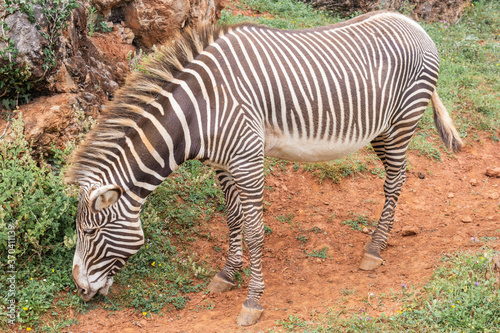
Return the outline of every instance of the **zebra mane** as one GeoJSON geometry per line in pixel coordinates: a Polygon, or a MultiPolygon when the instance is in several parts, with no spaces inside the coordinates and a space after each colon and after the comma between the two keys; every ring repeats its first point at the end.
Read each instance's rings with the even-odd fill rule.
{"type": "Polygon", "coordinates": [[[65,173],[65,183],[70,184],[79,183],[93,176],[90,171],[88,162],[95,161],[97,155],[103,155],[110,140],[118,140],[125,137],[131,129],[130,125],[131,121],[137,121],[142,117],[148,104],[154,102],[160,91],[164,90],[183,70],[185,66],[191,62],[208,46],[220,37],[233,29],[250,24],[225,25],[217,26],[210,24],[203,24],[195,29],[188,27],[181,32],[176,34],[172,40],[160,47],[158,51],[143,63],[140,70],[129,76],[124,86],[117,91],[113,99],[99,116],[98,123],[86,136],[84,140],[73,154],[70,166],[65,173]]]}

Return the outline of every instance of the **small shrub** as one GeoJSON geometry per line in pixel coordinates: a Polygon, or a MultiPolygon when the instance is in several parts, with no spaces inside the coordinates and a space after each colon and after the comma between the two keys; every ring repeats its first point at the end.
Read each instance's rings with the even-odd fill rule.
{"type": "Polygon", "coordinates": [[[312,252],[306,252],[306,255],[310,257],[315,257],[325,259],[327,258],[327,252],[329,248],[327,247],[325,247],[320,250],[312,250],[312,252]]]}
{"type": "Polygon", "coordinates": [[[357,216],[352,219],[348,219],[341,222],[342,224],[347,225],[351,227],[351,229],[355,230],[362,231],[362,228],[366,226],[376,226],[376,220],[368,218],[368,217],[364,215],[361,215],[357,216]]]}

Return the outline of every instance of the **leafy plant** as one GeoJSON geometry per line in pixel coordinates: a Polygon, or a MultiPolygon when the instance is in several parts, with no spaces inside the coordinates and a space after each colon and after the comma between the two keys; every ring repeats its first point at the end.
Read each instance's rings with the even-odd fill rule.
{"type": "Polygon", "coordinates": [[[342,224],[347,225],[352,229],[355,230],[362,231],[362,228],[366,226],[376,226],[376,220],[372,219],[371,219],[365,215],[359,215],[355,217],[354,218],[345,220],[341,222],[342,224]]]}
{"type": "Polygon", "coordinates": [[[100,31],[105,33],[113,31],[112,30],[112,28],[108,27],[108,26],[101,14],[99,13],[95,7],[90,7],[88,11],[88,20],[87,22],[88,34],[91,38],[94,35],[95,31],[100,31]]]}
{"type": "Polygon", "coordinates": [[[276,219],[282,223],[286,223],[291,224],[292,221],[295,216],[296,215],[292,212],[287,214],[286,215],[282,214],[278,216],[276,216],[276,219]]]}
{"type": "Polygon", "coordinates": [[[312,250],[312,252],[306,252],[306,255],[310,257],[315,257],[325,259],[327,258],[327,252],[329,248],[327,247],[325,247],[320,250],[312,250]]]}

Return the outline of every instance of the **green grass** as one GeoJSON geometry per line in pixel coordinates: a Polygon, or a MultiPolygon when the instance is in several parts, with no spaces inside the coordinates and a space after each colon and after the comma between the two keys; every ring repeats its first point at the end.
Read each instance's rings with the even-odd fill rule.
{"type": "MultiPolygon", "coordinates": [[[[476,1],[473,6],[468,8],[465,15],[457,22],[452,24],[441,22],[430,23],[422,25],[437,45],[441,58],[441,67],[438,85],[438,91],[442,100],[452,114],[456,126],[463,137],[469,142],[477,140],[480,131],[487,131],[490,138],[498,137],[500,125],[500,36],[498,29],[500,22],[500,3],[496,1],[476,1]]],[[[429,109],[425,114],[420,126],[424,130],[428,131],[432,126],[432,114],[429,109]]],[[[432,128],[432,133],[436,132],[432,128]]]]}
{"type": "MultiPolygon", "coordinates": [[[[320,315],[316,314],[307,319],[291,316],[286,320],[278,322],[285,331],[290,332],[465,332],[497,332],[500,328],[500,301],[494,277],[486,278],[491,270],[490,258],[499,253],[491,249],[486,248],[477,253],[463,252],[452,255],[446,255],[442,257],[441,264],[435,271],[430,281],[421,288],[403,285],[400,293],[395,293],[391,296],[402,303],[401,309],[394,314],[383,314],[379,316],[371,316],[368,309],[364,310],[359,308],[348,308],[344,305],[320,315]]],[[[383,300],[388,296],[380,294],[379,304],[383,304],[383,300]]],[[[343,295],[348,296],[354,292],[346,290],[343,295]]]]}
{"type": "Polygon", "coordinates": [[[344,20],[333,13],[314,10],[309,6],[300,1],[288,0],[246,0],[241,2],[245,6],[237,5],[233,2],[229,2],[227,8],[222,11],[218,24],[233,24],[245,22],[260,24],[279,29],[297,29],[310,28],[332,24],[344,20]],[[233,16],[229,9],[237,7],[239,9],[250,8],[256,15],[250,17],[241,15],[233,16]],[[266,12],[272,17],[265,16],[258,14],[266,12]]]}

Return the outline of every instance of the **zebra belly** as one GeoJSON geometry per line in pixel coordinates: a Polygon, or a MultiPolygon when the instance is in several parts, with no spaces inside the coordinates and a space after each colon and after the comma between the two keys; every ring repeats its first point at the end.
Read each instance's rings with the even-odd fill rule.
{"type": "Polygon", "coordinates": [[[334,160],[350,154],[366,146],[373,138],[364,140],[351,142],[333,141],[324,140],[286,137],[285,135],[279,136],[270,133],[266,136],[264,152],[266,156],[279,158],[291,161],[302,162],[320,162],[334,160]]]}

